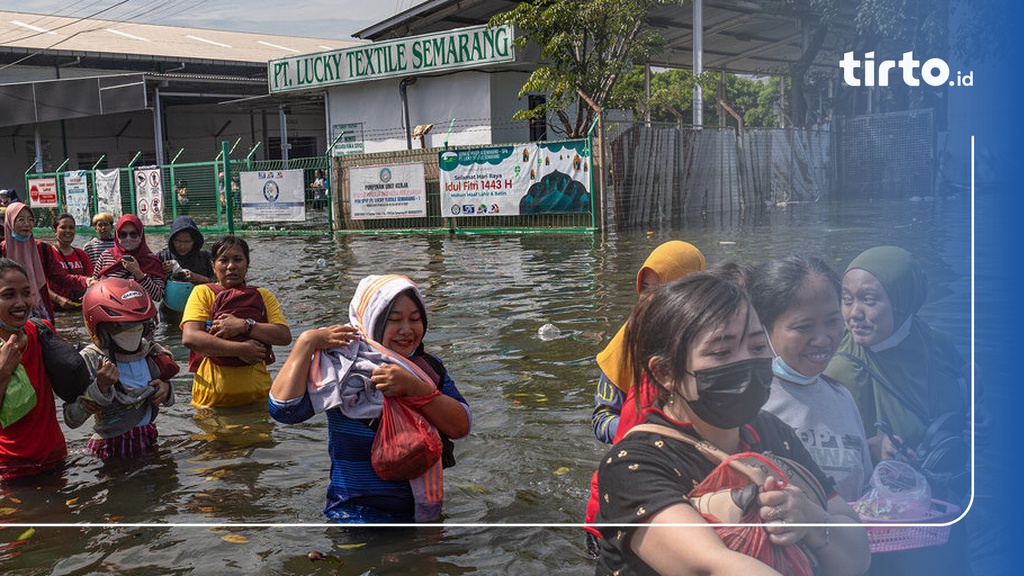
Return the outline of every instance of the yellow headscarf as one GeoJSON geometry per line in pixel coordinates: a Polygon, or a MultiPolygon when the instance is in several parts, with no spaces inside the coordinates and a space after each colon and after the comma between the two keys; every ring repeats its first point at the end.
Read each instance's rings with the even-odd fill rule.
{"type": "MultiPolygon", "coordinates": [[[[641,279],[644,271],[648,269],[658,274],[662,283],[679,279],[691,272],[697,272],[706,270],[706,262],[702,253],[693,245],[682,241],[674,240],[662,244],[652,251],[637,274],[636,287],[638,296],[641,292],[641,279]]],[[[623,391],[628,391],[632,384],[629,365],[627,365],[624,341],[625,323],[604,350],[597,355],[597,362],[606,377],[618,388],[623,391]]]]}

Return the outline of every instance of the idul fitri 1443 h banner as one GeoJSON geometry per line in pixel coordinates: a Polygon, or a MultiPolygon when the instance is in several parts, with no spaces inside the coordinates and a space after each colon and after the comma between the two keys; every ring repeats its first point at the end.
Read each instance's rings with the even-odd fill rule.
{"type": "Polygon", "coordinates": [[[591,208],[590,179],[591,159],[587,140],[547,143],[534,143],[471,149],[442,151],[439,155],[442,214],[447,217],[547,214],[589,212],[591,208]]]}

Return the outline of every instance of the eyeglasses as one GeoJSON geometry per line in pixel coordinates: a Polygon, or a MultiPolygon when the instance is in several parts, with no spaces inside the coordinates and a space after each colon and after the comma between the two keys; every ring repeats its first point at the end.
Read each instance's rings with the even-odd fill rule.
{"type": "Polygon", "coordinates": [[[140,234],[134,231],[130,232],[125,232],[123,231],[118,233],[118,237],[121,239],[134,238],[139,238],[140,234]]]}

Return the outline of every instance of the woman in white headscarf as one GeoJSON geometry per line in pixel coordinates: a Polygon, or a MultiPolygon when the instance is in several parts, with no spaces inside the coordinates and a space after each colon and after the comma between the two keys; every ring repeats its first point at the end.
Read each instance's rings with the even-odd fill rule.
{"type": "Polygon", "coordinates": [[[347,523],[434,521],[440,518],[442,495],[441,469],[455,463],[449,438],[459,438],[469,433],[471,418],[469,407],[439,359],[424,352],[422,339],[428,323],[424,301],[418,287],[403,275],[367,276],[359,284],[350,306],[350,325],[309,330],[300,335],[270,390],[269,407],[272,418],[285,423],[303,422],[318,412],[327,412],[331,469],[325,515],[334,522],[347,523]],[[437,429],[445,446],[440,461],[421,477],[408,481],[387,481],[378,476],[371,463],[371,448],[375,439],[384,397],[409,397],[429,423],[437,429]]]}

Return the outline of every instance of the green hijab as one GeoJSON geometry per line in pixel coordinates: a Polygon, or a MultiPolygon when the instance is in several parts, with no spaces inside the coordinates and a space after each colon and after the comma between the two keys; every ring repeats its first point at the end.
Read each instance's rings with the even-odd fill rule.
{"type": "Polygon", "coordinates": [[[924,303],[927,295],[926,276],[914,257],[904,249],[893,246],[880,246],[864,251],[852,261],[846,271],[861,269],[873,275],[884,288],[893,308],[893,325],[897,333],[904,327],[907,335],[896,344],[879,351],[855,343],[848,332],[824,375],[841,383],[850,390],[859,408],[867,437],[875,435],[874,422],[885,421],[914,449],[919,444],[930,421],[947,411],[967,412],[963,400],[966,387],[962,374],[966,363],[948,336],[932,328],[916,315],[924,303]],[[889,392],[877,381],[879,376],[901,393],[907,403],[902,402],[889,392]]]}

